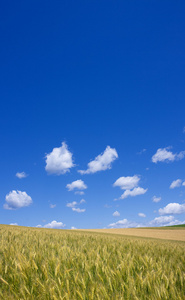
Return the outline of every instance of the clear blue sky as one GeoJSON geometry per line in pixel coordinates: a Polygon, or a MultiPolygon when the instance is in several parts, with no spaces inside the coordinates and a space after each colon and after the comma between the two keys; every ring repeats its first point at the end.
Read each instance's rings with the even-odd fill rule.
{"type": "Polygon", "coordinates": [[[0,86],[0,201],[0,223],[5,224],[15,223],[25,226],[38,226],[65,228],[91,228],[145,226],[156,226],[181,223],[185,221],[185,146],[185,7],[185,1],[70,1],[45,1],[41,0],[15,1],[6,0],[0,3],[0,55],[1,59],[0,86]]]}

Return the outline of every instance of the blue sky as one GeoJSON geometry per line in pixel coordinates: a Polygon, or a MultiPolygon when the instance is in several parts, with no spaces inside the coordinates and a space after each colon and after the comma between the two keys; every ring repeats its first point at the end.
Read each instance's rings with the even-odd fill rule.
{"type": "Polygon", "coordinates": [[[0,83],[0,158],[1,162],[0,207],[0,223],[57,228],[101,228],[143,226],[160,226],[185,222],[185,85],[185,39],[184,34],[185,22],[184,13],[185,5],[184,1],[97,1],[33,1],[2,1],[0,5],[0,52],[1,62],[0,83]]]}

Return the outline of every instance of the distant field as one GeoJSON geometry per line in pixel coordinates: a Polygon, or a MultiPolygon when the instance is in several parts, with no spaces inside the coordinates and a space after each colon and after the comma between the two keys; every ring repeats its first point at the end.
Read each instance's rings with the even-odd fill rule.
{"type": "Polygon", "coordinates": [[[91,229],[85,230],[90,232],[105,233],[118,234],[120,235],[133,236],[149,238],[153,238],[162,239],[181,241],[185,241],[185,226],[181,226],[153,228],[130,228],[110,229],[91,229]]]}
{"type": "Polygon", "coordinates": [[[17,299],[32,300],[39,299],[56,300],[60,299],[73,300],[125,300],[154,300],[185,299],[185,243],[173,241],[149,239],[144,238],[100,233],[74,230],[57,230],[0,225],[0,299],[9,300],[17,299]]]}
{"type": "Polygon", "coordinates": [[[181,225],[176,225],[164,227],[161,228],[180,228],[178,227],[183,228],[185,228],[185,224],[179,224],[181,225]]]}

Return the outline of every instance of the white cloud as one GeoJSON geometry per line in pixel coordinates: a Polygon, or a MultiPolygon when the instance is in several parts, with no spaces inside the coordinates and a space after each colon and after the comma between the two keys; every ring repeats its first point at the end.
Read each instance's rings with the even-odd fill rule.
{"type": "Polygon", "coordinates": [[[133,227],[138,228],[143,227],[160,226],[169,226],[181,224],[185,224],[185,221],[183,222],[175,219],[174,216],[159,216],[161,217],[157,217],[153,220],[147,223],[139,223],[127,220],[127,219],[120,220],[114,223],[109,224],[108,227],[113,228],[131,228],[133,227]]]}
{"type": "Polygon", "coordinates": [[[16,223],[10,223],[10,225],[17,226],[19,225],[16,223]]]}
{"type": "Polygon", "coordinates": [[[72,225],[71,230],[73,230],[77,229],[77,228],[73,226],[72,225]]]}
{"type": "Polygon", "coordinates": [[[162,198],[160,197],[153,196],[152,201],[157,203],[157,202],[161,201],[162,198]]]}
{"type": "Polygon", "coordinates": [[[72,208],[72,210],[78,212],[79,213],[87,211],[85,210],[87,209],[83,209],[77,208],[77,205],[79,205],[87,202],[83,199],[81,199],[81,201],[79,203],[75,201],[71,202],[72,203],[67,203],[66,206],[70,208],[72,208]]]}
{"type": "Polygon", "coordinates": [[[76,212],[81,213],[86,211],[86,209],[82,209],[73,207],[72,210],[76,212]]]}
{"type": "Polygon", "coordinates": [[[17,191],[13,190],[8,194],[7,194],[5,199],[6,203],[4,205],[4,209],[10,209],[8,210],[16,209],[28,206],[32,203],[32,198],[25,192],[17,191]]]}
{"type": "Polygon", "coordinates": [[[81,199],[80,202],[80,204],[85,203],[87,202],[83,199],[81,199]]]}
{"type": "Polygon", "coordinates": [[[185,204],[173,203],[169,203],[168,205],[163,208],[161,208],[159,209],[159,213],[160,215],[173,214],[180,214],[185,213],[185,204]]]}
{"type": "Polygon", "coordinates": [[[76,201],[72,201],[74,202],[68,203],[66,205],[67,207],[74,208],[78,203],[76,201]]]}
{"type": "Polygon", "coordinates": [[[159,148],[156,153],[152,156],[152,162],[157,163],[159,161],[174,161],[175,159],[175,154],[172,153],[172,152],[167,149],[169,148],[159,148]]]}
{"type": "Polygon", "coordinates": [[[185,151],[181,151],[180,153],[176,155],[177,160],[179,160],[183,159],[185,155],[185,151]]]}
{"type": "Polygon", "coordinates": [[[133,176],[121,177],[117,179],[113,185],[115,187],[117,186],[124,190],[130,190],[138,186],[138,184],[140,180],[140,178],[136,175],[133,176]]]}
{"type": "Polygon", "coordinates": [[[74,167],[75,166],[73,163],[72,157],[72,153],[69,151],[67,146],[65,142],[63,142],[61,147],[55,148],[52,151],[52,152],[46,155],[46,165],[45,169],[48,173],[49,174],[58,174],[56,175],[64,174],[67,172],[69,172],[70,168],[74,167]]]}
{"type": "Polygon", "coordinates": [[[176,179],[178,180],[175,180],[171,183],[170,188],[171,189],[173,189],[177,187],[180,187],[181,185],[182,180],[180,179],[176,179]]]}
{"type": "Polygon", "coordinates": [[[121,214],[117,211],[116,210],[113,214],[114,217],[119,217],[120,215],[121,214]]]}
{"type": "Polygon", "coordinates": [[[165,147],[167,148],[159,148],[156,153],[152,156],[152,161],[153,163],[162,162],[170,162],[170,161],[172,162],[176,160],[180,160],[184,158],[185,154],[185,151],[181,151],[181,152],[177,154],[178,153],[172,153],[172,151],[169,151],[170,147],[165,147]]]}
{"type": "Polygon", "coordinates": [[[157,217],[149,223],[149,226],[171,226],[175,225],[184,224],[185,222],[185,221],[183,222],[178,220],[173,217],[175,216],[159,216],[161,217],[157,217]]]}
{"type": "Polygon", "coordinates": [[[44,228],[45,228],[60,229],[65,227],[66,225],[61,222],[58,222],[54,220],[52,222],[45,225],[44,224],[44,228]]]}
{"type": "Polygon", "coordinates": [[[56,206],[56,204],[50,204],[50,208],[55,208],[56,206]]]}
{"type": "Polygon", "coordinates": [[[149,223],[152,225],[161,225],[168,224],[170,222],[174,221],[174,216],[159,216],[161,217],[157,217],[149,223]]]}
{"type": "Polygon", "coordinates": [[[38,224],[40,225],[35,226],[38,228],[42,228],[42,225],[38,224]]]}
{"type": "Polygon", "coordinates": [[[147,216],[143,213],[138,213],[138,216],[144,218],[147,216]]]}
{"type": "Polygon", "coordinates": [[[109,227],[122,226],[128,224],[128,220],[126,219],[122,219],[124,220],[120,220],[114,223],[112,223],[108,225],[109,227]]]}
{"type": "Polygon", "coordinates": [[[133,197],[140,195],[142,195],[146,193],[148,189],[140,188],[142,187],[136,187],[138,188],[134,188],[133,190],[127,190],[121,195],[120,199],[124,199],[130,196],[133,197]]]}
{"type": "Polygon", "coordinates": [[[71,184],[67,184],[66,187],[68,190],[69,191],[71,191],[75,189],[82,190],[87,189],[87,185],[80,179],[80,180],[73,181],[71,184]]]}
{"type": "Polygon", "coordinates": [[[182,184],[182,186],[185,186],[185,180],[182,184]]]}
{"type": "Polygon", "coordinates": [[[126,191],[124,191],[124,192],[119,199],[113,199],[115,200],[124,199],[130,196],[133,197],[139,195],[145,194],[146,193],[148,189],[143,189],[145,188],[138,187],[138,184],[140,180],[140,178],[138,175],[134,175],[134,176],[121,177],[117,179],[113,185],[114,187],[117,186],[126,191]]]}
{"type": "Polygon", "coordinates": [[[17,172],[16,175],[16,177],[20,178],[18,179],[26,178],[28,175],[24,172],[17,172]]]}
{"type": "Polygon", "coordinates": [[[126,219],[122,219],[124,220],[120,220],[114,223],[109,224],[108,227],[115,228],[127,228],[139,226],[138,225],[136,222],[131,222],[126,219]]]}
{"type": "Polygon", "coordinates": [[[77,171],[81,174],[86,174],[95,173],[99,171],[110,169],[111,169],[111,165],[114,160],[118,158],[118,156],[117,152],[115,148],[111,148],[110,146],[107,146],[104,152],[96,157],[96,158],[88,163],[88,167],[87,170],[79,170],[77,171]]]}
{"type": "Polygon", "coordinates": [[[75,191],[75,194],[84,195],[84,192],[82,191],[75,191]]]}

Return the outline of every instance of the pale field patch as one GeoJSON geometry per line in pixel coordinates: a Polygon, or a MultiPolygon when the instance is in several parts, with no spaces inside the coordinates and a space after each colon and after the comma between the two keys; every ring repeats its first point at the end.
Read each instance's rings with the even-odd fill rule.
{"type": "Polygon", "coordinates": [[[164,230],[160,228],[159,229],[141,228],[119,228],[115,229],[86,229],[85,231],[101,233],[105,233],[122,235],[131,236],[141,237],[148,238],[153,238],[169,240],[184,241],[185,241],[185,230],[184,228],[180,229],[167,229],[165,228],[164,230]]]}

